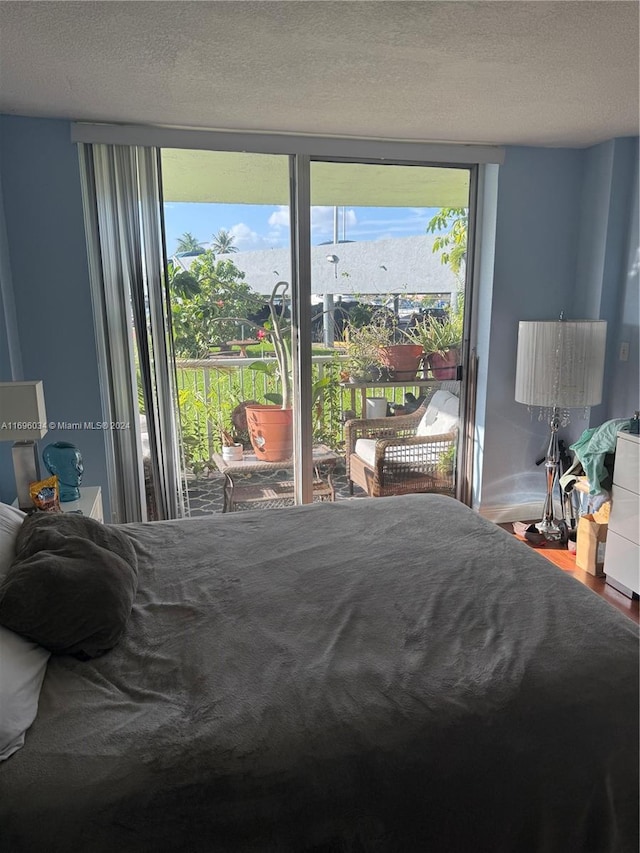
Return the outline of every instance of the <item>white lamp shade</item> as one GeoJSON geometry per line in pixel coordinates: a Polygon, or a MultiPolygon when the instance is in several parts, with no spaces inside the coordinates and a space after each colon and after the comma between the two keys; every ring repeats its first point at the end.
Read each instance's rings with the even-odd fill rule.
{"type": "Polygon", "coordinates": [[[42,381],[0,382],[0,441],[33,441],[42,438],[47,432],[47,422],[42,381]]]}
{"type": "Polygon", "coordinates": [[[519,323],[515,394],[516,401],[532,406],[567,408],[580,408],[599,404],[602,398],[607,322],[603,321],[562,321],[523,321],[519,323]]]}

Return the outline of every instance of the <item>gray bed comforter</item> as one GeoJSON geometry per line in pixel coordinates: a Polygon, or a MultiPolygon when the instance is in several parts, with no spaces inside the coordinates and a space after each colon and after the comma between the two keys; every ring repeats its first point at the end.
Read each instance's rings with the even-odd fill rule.
{"type": "Polygon", "coordinates": [[[21,750],[0,766],[0,849],[5,853],[107,853],[329,851],[544,853],[637,853],[638,841],[638,636],[633,622],[509,535],[449,498],[425,495],[349,502],[123,527],[139,551],[139,590],[125,635],[114,650],[92,662],[57,657],[49,663],[37,718],[21,750]]]}

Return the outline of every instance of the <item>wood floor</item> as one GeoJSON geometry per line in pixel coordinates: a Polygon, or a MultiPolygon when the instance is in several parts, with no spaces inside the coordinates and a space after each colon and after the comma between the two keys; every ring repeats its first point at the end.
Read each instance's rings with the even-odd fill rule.
{"type": "MultiPolygon", "coordinates": [[[[582,583],[613,605],[637,624],[640,624],[640,611],[638,598],[630,599],[607,584],[604,577],[596,577],[576,567],[574,554],[569,553],[567,549],[559,543],[547,542],[543,548],[534,548],[539,554],[553,563],[564,571],[571,574],[578,582],[582,583]]],[[[513,527],[509,522],[498,525],[509,532],[513,533],[513,527]]]]}

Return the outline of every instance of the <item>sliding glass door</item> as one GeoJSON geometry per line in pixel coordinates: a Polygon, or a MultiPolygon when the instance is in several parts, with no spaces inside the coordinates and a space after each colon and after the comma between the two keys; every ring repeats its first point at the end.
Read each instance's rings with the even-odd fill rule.
{"type": "Polygon", "coordinates": [[[143,421],[134,410],[137,389],[149,431],[149,441],[120,442],[107,450],[110,478],[130,485],[117,499],[119,521],[133,521],[144,514],[147,469],[160,499],[160,517],[180,516],[185,493],[190,513],[327,500],[358,494],[398,493],[385,470],[409,474],[400,491],[447,491],[468,502],[471,486],[473,375],[470,328],[477,162],[499,162],[500,150],[372,141],[77,125],[72,134],[81,145],[83,185],[94,303],[104,377],[105,408],[115,420],[143,421]],[[379,484],[351,476],[353,427],[373,420],[377,429],[365,435],[378,449],[383,436],[394,431],[411,447],[408,424],[418,415],[419,431],[433,435],[434,419],[444,446],[427,454],[427,478],[415,477],[417,451],[395,448],[387,469],[372,458],[379,484]],[[392,362],[390,349],[412,346],[418,353],[410,365],[392,362]],[[211,503],[207,480],[223,485],[216,505],[211,503]],[[113,169],[100,171],[103,155],[113,160],[113,169]],[[276,437],[264,423],[270,406],[276,437]],[[180,456],[189,484],[181,491],[180,456]],[[135,348],[130,341],[131,316],[135,325],[135,348]],[[128,377],[138,366],[138,385],[128,377]],[[110,353],[123,351],[126,357],[114,360],[110,353]]]}
{"type": "MultiPolygon", "coordinates": [[[[374,415],[389,418],[387,429],[403,422],[392,419],[424,411],[438,390],[456,399],[456,438],[464,436],[465,376],[468,355],[465,306],[469,297],[467,243],[473,169],[392,162],[318,159],[306,156],[181,149],[162,149],[163,208],[180,425],[191,513],[275,506],[367,493],[366,485],[350,482],[346,422],[374,415]],[[388,362],[386,351],[400,345],[417,353],[414,366],[399,368],[388,362]],[[224,485],[215,496],[212,480],[224,485]],[[274,420],[275,438],[267,420],[274,420]]],[[[455,476],[463,441],[456,441],[429,469],[444,491],[459,494],[455,476]],[[438,469],[450,474],[438,479],[438,469]]]]}

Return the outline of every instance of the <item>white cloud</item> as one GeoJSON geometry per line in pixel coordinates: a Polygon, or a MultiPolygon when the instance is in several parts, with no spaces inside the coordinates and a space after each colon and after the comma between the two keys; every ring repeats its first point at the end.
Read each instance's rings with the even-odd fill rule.
{"type": "Polygon", "coordinates": [[[269,225],[276,229],[287,227],[288,229],[290,220],[289,211],[289,207],[285,205],[279,205],[276,209],[270,216],[268,220],[269,225]]]}
{"type": "MultiPolygon", "coordinates": [[[[311,228],[315,235],[324,236],[329,239],[333,238],[334,222],[334,206],[311,206],[311,228]]],[[[280,205],[269,217],[268,223],[273,230],[272,234],[280,234],[280,229],[289,228],[290,218],[289,206],[280,205]]],[[[348,229],[357,226],[357,217],[354,209],[346,209],[344,219],[347,230],[347,239],[349,236],[348,229]]],[[[339,234],[342,235],[343,225],[343,208],[338,208],[338,216],[339,234]]]]}
{"type": "Polygon", "coordinates": [[[229,232],[234,238],[235,244],[239,251],[248,251],[272,248],[276,245],[280,246],[282,241],[279,234],[275,233],[271,233],[266,236],[260,235],[244,223],[237,223],[229,228],[229,232]]]}
{"type": "MultiPolygon", "coordinates": [[[[334,231],[334,214],[335,208],[332,206],[312,206],[311,211],[311,229],[319,236],[326,236],[332,239],[334,231]]],[[[338,233],[342,236],[343,226],[343,217],[347,231],[345,236],[349,239],[349,234],[348,229],[357,226],[357,217],[354,209],[348,209],[343,213],[343,208],[338,208],[338,233]]]]}

